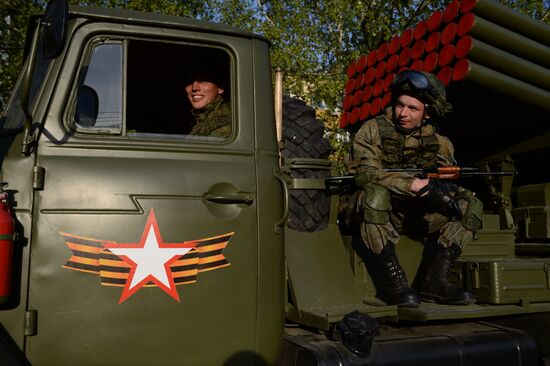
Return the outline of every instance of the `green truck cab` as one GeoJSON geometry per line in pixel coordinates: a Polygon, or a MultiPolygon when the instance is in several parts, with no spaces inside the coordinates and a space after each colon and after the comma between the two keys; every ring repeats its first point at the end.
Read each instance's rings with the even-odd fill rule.
{"type": "MultiPolygon", "coordinates": [[[[279,157],[276,144],[272,92],[268,42],[254,35],[231,28],[170,16],[72,7],[66,19],[66,29],[65,42],[56,58],[44,58],[45,39],[37,39],[28,108],[32,117],[28,143],[23,144],[24,133],[3,137],[13,141],[3,160],[3,178],[20,228],[13,271],[20,275],[12,289],[12,299],[0,310],[1,324],[31,364],[239,364],[252,354],[271,363],[279,357],[276,345],[282,337],[284,272],[283,261],[283,237],[278,223],[283,217],[283,187],[278,177],[279,157]],[[186,100],[182,74],[197,55],[220,59],[224,63],[232,112],[232,135],[227,139],[187,135],[186,112],[173,107],[186,100]],[[145,240],[159,250],[189,245],[187,258],[171,265],[174,272],[164,270],[175,258],[163,258],[159,272],[152,269],[138,277],[140,272],[115,256],[105,257],[101,254],[108,243],[125,243],[129,246],[145,247],[145,240]],[[125,282],[133,274],[135,281],[126,288],[125,282]]],[[[5,125],[15,129],[24,127],[21,96],[25,80],[20,80],[7,109],[5,125]]]]}
{"type": "MultiPolygon", "coordinates": [[[[335,171],[325,155],[288,154],[289,145],[308,146],[297,129],[283,132],[283,143],[277,143],[276,118],[268,40],[251,33],[217,24],[158,14],[72,6],[56,0],[30,22],[25,66],[2,116],[0,139],[3,189],[0,210],[12,216],[16,229],[7,233],[0,219],[0,245],[13,245],[9,266],[0,267],[0,279],[9,282],[9,292],[0,294],[0,361],[1,365],[440,365],[545,365],[550,357],[550,261],[545,235],[548,224],[529,226],[525,213],[535,206],[545,207],[549,196],[544,184],[517,187],[517,209],[485,212],[482,228],[452,271],[455,283],[474,292],[480,303],[462,306],[424,303],[416,309],[386,305],[377,296],[376,278],[354,232],[344,230],[338,216],[339,195],[325,195],[325,179],[335,171]],[[186,73],[195,63],[216,63],[231,111],[231,134],[227,138],[191,135],[192,119],[184,88],[186,73]],[[320,209],[321,214],[299,209],[305,201],[320,209]],[[518,232],[526,232],[529,243],[516,244],[518,232]]],[[[420,241],[404,236],[397,250],[408,277],[413,278],[423,249],[420,241]]],[[[284,121],[296,123],[293,128],[319,126],[312,110],[299,101],[285,101],[284,121]]],[[[511,181],[502,179],[491,187],[504,198],[510,198],[511,181]]]]}

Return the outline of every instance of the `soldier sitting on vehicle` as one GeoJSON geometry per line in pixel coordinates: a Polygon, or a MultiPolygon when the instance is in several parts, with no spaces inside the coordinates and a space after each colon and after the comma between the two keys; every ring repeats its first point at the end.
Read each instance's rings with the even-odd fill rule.
{"type": "Polygon", "coordinates": [[[189,134],[194,135],[220,137],[226,139],[231,135],[231,111],[229,105],[222,96],[225,90],[221,75],[219,75],[219,69],[214,65],[207,63],[194,65],[188,75],[185,82],[185,91],[188,99],[193,109],[191,113],[194,120],[191,130],[189,134]]]}
{"type": "Polygon", "coordinates": [[[452,304],[467,304],[476,302],[471,293],[454,287],[448,282],[447,275],[452,264],[459,256],[465,244],[471,240],[480,223],[482,204],[472,193],[451,183],[416,177],[411,173],[387,172],[388,168],[422,168],[455,165],[453,146],[449,139],[435,132],[434,123],[451,110],[450,104],[446,102],[445,88],[435,75],[413,71],[406,71],[397,75],[392,84],[392,104],[385,114],[368,121],[359,129],[353,141],[352,159],[356,163],[355,182],[363,191],[361,205],[362,214],[360,228],[362,241],[374,254],[375,262],[381,267],[388,284],[388,296],[387,303],[413,307],[419,306],[421,300],[452,304]],[[399,241],[399,233],[426,235],[427,240],[421,264],[411,288],[396,255],[394,246],[399,241]]]}

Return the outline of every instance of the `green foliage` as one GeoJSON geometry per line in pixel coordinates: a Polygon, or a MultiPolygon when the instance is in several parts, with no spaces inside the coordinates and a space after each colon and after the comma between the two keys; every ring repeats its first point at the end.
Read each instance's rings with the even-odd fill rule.
{"type": "Polygon", "coordinates": [[[503,4],[519,11],[531,17],[542,21],[550,25],[550,3],[547,1],[516,0],[500,0],[499,2],[503,4]]]}
{"type": "Polygon", "coordinates": [[[347,158],[351,147],[351,140],[349,132],[346,131],[339,128],[339,113],[333,113],[326,109],[317,109],[316,113],[316,117],[320,120],[324,122],[325,134],[329,141],[332,147],[332,150],[329,159],[336,164],[337,175],[344,175],[347,173],[348,169],[345,164],[347,158]]]}
{"type": "Polygon", "coordinates": [[[0,6],[0,100],[4,104],[6,103],[10,92],[17,78],[22,65],[23,50],[23,46],[25,42],[26,32],[30,14],[40,11],[40,6],[28,0],[4,0],[0,6]]]}
{"type": "Polygon", "coordinates": [[[263,4],[261,8],[262,15],[267,21],[262,22],[258,31],[273,42],[272,53],[272,64],[282,67],[285,72],[285,92],[298,96],[311,103],[319,103],[323,101],[330,107],[335,107],[339,102],[339,96],[345,77],[343,72],[345,65],[353,58],[359,55],[358,42],[359,29],[358,24],[360,11],[357,7],[358,2],[330,1],[322,1],[314,2],[298,0],[273,1],[263,4]]]}
{"type": "MultiPolygon", "coordinates": [[[[70,4],[123,8],[157,12],[221,22],[256,32],[272,41],[272,64],[283,68],[285,72],[285,93],[299,97],[312,104],[335,110],[341,105],[344,84],[346,80],[345,71],[350,62],[374,49],[382,42],[412,26],[432,12],[447,5],[448,0],[390,0],[386,1],[358,0],[199,0],[70,0],[70,4]]],[[[20,69],[28,15],[46,7],[46,0],[3,0],[0,4],[0,98],[5,102],[20,69]]],[[[550,22],[549,10],[550,4],[545,0],[499,0],[533,17],[550,22]]]]}
{"type": "MultiPolygon", "coordinates": [[[[44,10],[47,4],[47,0],[1,0],[0,5],[0,101],[5,105],[21,69],[27,27],[30,15],[39,13],[44,10]]],[[[210,5],[215,1],[191,0],[181,1],[173,0],[69,0],[69,3],[74,5],[121,8],[146,11],[158,12],[207,20],[213,20],[216,9],[210,5]]]]}

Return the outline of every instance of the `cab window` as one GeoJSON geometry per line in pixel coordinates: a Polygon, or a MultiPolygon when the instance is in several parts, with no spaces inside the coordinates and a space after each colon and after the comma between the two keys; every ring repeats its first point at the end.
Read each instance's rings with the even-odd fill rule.
{"type": "Polygon", "coordinates": [[[103,41],[92,46],[89,59],[81,68],[72,117],[72,124],[76,131],[83,133],[117,135],[129,138],[178,140],[206,142],[222,142],[231,138],[234,130],[233,114],[231,106],[230,57],[227,51],[219,47],[132,39],[103,41]]]}
{"type": "Polygon", "coordinates": [[[123,51],[121,43],[103,43],[94,47],[89,64],[82,69],[82,81],[78,89],[77,100],[74,120],[77,126],[81,128],[91,128],[101,130],[112,130],[116,132],[120,132],[122,127],[122,101],[123,79],[122,53],[123,51]]]}

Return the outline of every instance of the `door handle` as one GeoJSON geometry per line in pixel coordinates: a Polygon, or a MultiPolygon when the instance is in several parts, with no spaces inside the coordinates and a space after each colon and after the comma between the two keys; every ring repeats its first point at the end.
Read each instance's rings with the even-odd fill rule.
{"type": "Polygon", "coordinates": [[[253,199],[251,195],[247,194],[231,194],[227,195],[217,194],[208,194],[204,197],[206,201],[221,204],[243,204],[250,205],[253,203],[253,199]]]}
{"type": "Polygon", "coordinates": [[[283,176],[276,168],[274,174],[275,178],[280,182],[283,189],[283,214],[281,218],[275,225],[275,233],[281,233],[281,228],[285,226],[287,220],[289,215],[289,199],[290,197],[288,185],[283,176]]]}

